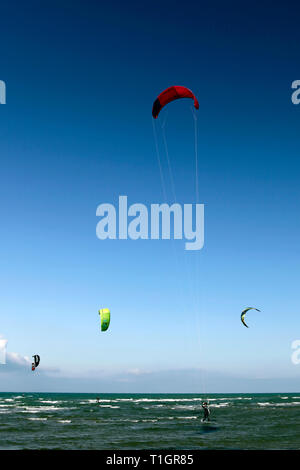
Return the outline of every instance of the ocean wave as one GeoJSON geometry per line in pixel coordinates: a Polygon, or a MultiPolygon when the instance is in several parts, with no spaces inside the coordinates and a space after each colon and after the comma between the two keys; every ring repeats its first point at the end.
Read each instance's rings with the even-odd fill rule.
{"type": "Polygon", "coordinates": [[[203,398],[180,398],[176,399],[160,398],[154,399],[156,398],[140,398],[142,399],[137,399],[133,400],[134,403],[151,402],[164,402],[166,403],[171,402],[169,403],[176,402],[193,402],[198,401],[202,402],[203,400],[203,398]]]}
{"type": "Polygon", "coordinates": [[[68,410],[71,408],[62,408],[51,406],[45,406],[37,407],[39,406],[33,407],[28,407],[22,406],[24,407],[18,406],[20,407],[16,407],[20,412],[27,413],[36,413],[52,411],[57,411],[68,410]]]}
{"type": "Polygon", "coordinates": [[[61,402],[63,401],[55,400],[47,400],[39,399],[40,401],[40,403],[51,404],[63,403],[61,402]]]}
{"type": "Polygon", "coordinates": [[[47,418],[27,418],[27,420],[36,421],[47,421],[47,418]]]}
{"type": "Polygon", "coordinates": [[[279,403],[261,402],[256,403],[260,406],[264,407],[264,406],[281,407],[298,406],[300,406],[300,402],[291,402],[279,403]]]}
{"type": "MultiPolygon", "coordinates": [[[[125,402],[138,404],[141,403],[164,403],[197,402],[202,402],[206,399],[204,397],[182,398],[163,398],[161,397],[157,398],[151,397],[153,398],[149,398],[143,397],[145,398],[119,398],[105,399],[100,398],[99,400],[95,399],[89,399],[78,402],[83,405],[89,404],[106,403],[114,403],[125,402]]],[[[252,397],[247,397],[239,396],[237,397],[224,397],[210,398],[206,398],[207,401],[212,402],[226,401],[237,400],[252,400],[252,397]]]]}
{"type": "Polygon", "coordinates": [[[39,410],[19,410],[19,412],[24,413],[33,413],[31,414],[39,413],[39,410]]]}
{"type": "Polygon", "coordinates": [[[137,419],[129,419],[123,418],[125,419],[119,419],[118,422],[129,422],[136,423],[140,421],[137,419]]]}
{"type": "Polygon", "coordinates": [[[101,408],[105,407],[106,408],[114,408],[115,409],[120,408],[120,406],[106,405],[100,405],[101,408]]]}
{"type": "Polygon", "coordinates": [[[198,410],[202,409],[198,406],[189,405],[178,405],[170,408],[176,410],[180,409],[183,410],[181,409],[191,410],[200,409],[198,410]]]}
{"type": "Polygon", "coordinates": [[[288,403],[283,403],[275,404],[275,406],[282,406],[280,407],[289,406],[300,406],[300,402],[290,402],[288,403]]]}
{"type": "Polygon", "coordinates": [[[118,401],[114,399],[110,400],[111,399],[98,399],[100,400],[94,399],[87,399],[89,400],[84,400],[80,402],[79,403],[79,404],[86,405],[90,404],[107,403],[112,403],[118,401]]]}
{"type": "Polygon", "coordinates": [[[182,416],[176,418],[179,419],[198,419],[198,417],[196,416],[187,416],[181,417],[182,416]]]}
{"type": "Polygon", "coordinates": [[[229,406],[230,405],[227,401],[227,403],[213,404],[210,405],[210,407],[215,408],[220,408],[229,406]]]}

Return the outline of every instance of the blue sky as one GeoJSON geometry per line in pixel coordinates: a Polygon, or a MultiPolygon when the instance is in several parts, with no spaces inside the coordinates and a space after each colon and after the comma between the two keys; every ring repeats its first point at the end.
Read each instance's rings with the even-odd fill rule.
{"type": "MultiPolygon", "coordinates": [[[[25,356],[38,353],[42,356],[41,371],[57,370],[63,384],[64,377],[75,376],[74,391],[81,388],[81,377],[99,377],[100,392],[103,374],[153,374],[152,386],[159,389],[159,372],[179,370],[194,392],[195,384],[187,371],[194,368],[238,378],[241,388],[248,378],[291,379],[299,389],[300,368],[291,363],[291,342],[300,337],[299,302],[299,216],[300,186],[299,139],[300,107],[291,104],[291,82],[299,78],[299,29],[294,9],[267,1],[255,6],[236,2],[222,3],[187,2],[180,8],[169,2],[116,2],[104,5],[97,2],[53,2],[46,4],[30,1],[25,4],[16,1],[2,7],[5,20],[0,33],[1,62],[0,77],[7,84],[7,105],[0,105],[1,285],[1,335],[9,341],[7,350],[25,356]],[[101,241],[96,238],[96,207],[103,202],[116,203],[119,195],[127,195],[130,203],[141,202],[147,204],[163,202],[151,120],[152,102],[160,91],[174,83],[190,87],[198,98],[200,201],[205,204],[205,248],[199,253],[184,253],[182,242],[156,241],[101,241]],[[111,329],[105,333],[99,332],[98,308],[109,307],[112,313],[111,329]],[[248,314],[248,331],[238,320],[242,308],[254,305],[263,311],[248,314]],[[196,258],[199,263],[198,278],[195,273],[196,258]]],[[[179,203],[193,202],[193,123],[188,100],[169,104],[166,131],[179,203]]],[[[113,391],[124,390],[115,383],[113,391]]],[[[232,389],[238,386],[233,378],[232,389]]]]}

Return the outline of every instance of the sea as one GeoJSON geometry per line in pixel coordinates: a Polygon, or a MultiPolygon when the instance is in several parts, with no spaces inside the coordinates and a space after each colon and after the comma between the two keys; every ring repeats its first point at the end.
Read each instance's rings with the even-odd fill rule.
{"type": "Polygon", "coordinates": [[[42,393],[0,393],[0,449],[17,450],[23,449],[116,450],[167,449],[173,450],[220,449],[300,449],[300,393],[288,394],[212,394],[204,396],[193,394],[102,394],[42,393]],[[204,399],[208,399],[211,413],[211,423],[205,423],[201,421],[203,414],[201,404],[204,399]]]}

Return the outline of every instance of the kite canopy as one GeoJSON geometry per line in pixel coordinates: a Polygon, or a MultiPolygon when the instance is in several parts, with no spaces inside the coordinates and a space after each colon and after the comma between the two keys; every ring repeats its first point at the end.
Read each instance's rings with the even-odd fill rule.
{"type": "Polygon", "coordinates": [[[256,308],[250,307],[248,308],[247,308],[244,310],[243,311],[241,315],[241,320],[244,325],[248,328],[248,326],[244,320],[246,313],[250,310],[255,310],[259,312],[260,312],[260,310],[256,308]]]}
{"type": "Polygon", "coordinates": [[[110,322],[110,310],[106,308],[99,310],[100,319],[101,327],[101,331],[105,331],[108,329],[110,322]]]}
{"type": "Polygon", "coordinates": [[[199,103],[192,91],[185,87],[181,86],[171,86],[160,93],[156,99],[153,104],[152,113],[153,118],[156,119],[158,116],[162,108],[169,103],[177,99],[186,98],[190,98],[194,100],[194,105],[196,109],[199,109],[199,103]]]}
{"type": "Polygon", "coordinates": [[[32,371],[34,371],[37,366],[38,368],[38,366],[40,362],[40,356],[38,355],[33,355],[32,371]]]}

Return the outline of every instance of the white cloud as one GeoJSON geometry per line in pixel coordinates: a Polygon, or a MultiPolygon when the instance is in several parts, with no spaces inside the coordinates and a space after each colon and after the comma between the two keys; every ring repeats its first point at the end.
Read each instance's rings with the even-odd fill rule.
{"type": "Polygon", "coordinates": [[[8,352],[7,355],[7,362],[13,364],[20,366],[27,366],[32,363],[31,362],[28,356],[22,356],[21,354],[13,352],[8,352]]]}
{"type": "Polygon", "coordinates": [[[150,371],[142,370],[138,368],[133,368],[135,369],[130,369],[128,370],[128,374],[133,375],[139,375],[143,374],[150,373],[150,371]]]}
{"type": "Polygon", "coordinates": [[[6,363],[5,372],[9,372],[17,370],[16,369],[20,370],[24,370],[29,367],[30,367],[31,363],[30,359],[26,356],[22,356],[21,354],[13,352],[7,352],[6,355],[6,363]]]}

